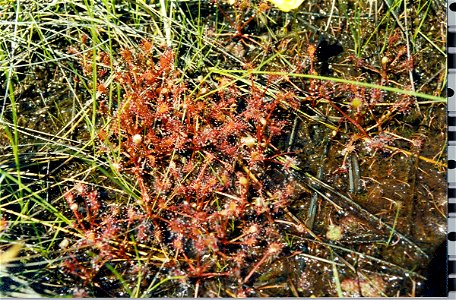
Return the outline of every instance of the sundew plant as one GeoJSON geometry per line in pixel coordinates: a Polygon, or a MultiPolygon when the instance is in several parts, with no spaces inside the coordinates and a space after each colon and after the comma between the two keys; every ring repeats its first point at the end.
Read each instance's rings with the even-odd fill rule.
{"type": "Polygon", "coordinates": [[[446,234],[446,39],[445,2],[438,0],[347,1],[175,0],[145,1],[0,1],[0,84],[1,88],[0,139],[0,296],[7,297],[324,297],[444,296],[447,292],[430,267],[442,256],[446,234]]]}

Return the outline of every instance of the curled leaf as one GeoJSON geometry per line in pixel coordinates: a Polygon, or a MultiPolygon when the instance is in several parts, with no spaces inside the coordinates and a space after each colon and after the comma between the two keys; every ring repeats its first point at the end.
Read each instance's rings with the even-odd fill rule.
{"type": "Polygon", "coordinates": [[[17,243],[19,244],[15,244],[12,246],[7,250],[2,253],[0,253],[0,265],[4,265],[8,263],[14,259],[19,253],[23,247],[24,246],[23,243],[17,243]]]}
{"type": "Polygon", "coordinates": [[[301,5],[304,0],[267,0],[272,3],[276,6],[281,10],[285,12],[287,12],[297,8],[301,5]]]}

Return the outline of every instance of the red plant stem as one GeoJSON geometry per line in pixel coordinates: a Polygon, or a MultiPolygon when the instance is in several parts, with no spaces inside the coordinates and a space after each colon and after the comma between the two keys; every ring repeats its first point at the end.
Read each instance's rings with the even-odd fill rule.
{"type": "Polygon", "coordinates": [[[265,261],[272,253],[268,252],[267,251],[263,257],[262,257],[260,261],[255,264],[255,265],[246,277],[244,278],[243,283],[244,285],[256,271],[265,261]]]}
{"type": "Polygon", "coordinates": [[[151,200],[147,189],[144,182],[143,178],[140,173],[138,167],[136,167],[136,169],[135,173],[141,192],[142,199],[144,202],[144,207],[145,205],[147,215],[151,216],[152,215],[152,211],[150,205],[151,200]]]}
{"type": "Polygon", "coordinates": [[[335,104],[329,99],[328,100],[329,102],[333,107],[334,108],[341,113],[344,117],[345,118],[358,128],[361,132],[361,133],[367,137],[368,137],[368,135],[366,131],[362,128],[360,124],[351,118],[344,112],[335,104]]]}

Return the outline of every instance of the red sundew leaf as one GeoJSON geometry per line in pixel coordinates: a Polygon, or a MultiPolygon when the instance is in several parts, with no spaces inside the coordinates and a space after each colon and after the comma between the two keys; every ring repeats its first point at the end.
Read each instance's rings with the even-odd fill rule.
{"type": "Polygon", "coordinates": [[[121,57],[128,63],[132,63],[132,55],[131,51],[127,49],[123,49],[120,53],[121,57]]]}
{"type": "Polygon", "coordinates": [[[172,50],[166,50],[160,58],[159,61],[159,71],[162,75],[163,74],[170,71],[172,66],[173,66],[174,60],[174,54],[172,50]]]}
{"type": "Polygon", "coordinates": [[[141,75],[140,79],[141,81],[143,80],[149,85],[154,84],[152,83],[156,82],[158,75],[156,73],[149,71],[147,71],[141,75]]]}
{"type": "Polygon", "coordinates": [[[152,48],[152,43],[148,40],[143,40],[141,43],[141,47],[146,53],[151,52],[152,48]]]}

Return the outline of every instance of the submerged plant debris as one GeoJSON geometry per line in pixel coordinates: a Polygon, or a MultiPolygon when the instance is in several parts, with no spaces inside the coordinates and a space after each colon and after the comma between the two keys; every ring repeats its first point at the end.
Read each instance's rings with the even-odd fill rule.
{"type": "Polygon", "coordinates": [[[3,101],[0,122],[0,227],[1,255],[18,252],[1,265],[0,295],[6,296],[137,297],[324,297],[445,296],[445,288],[429,282],[434,275],[427,269],[446,237],[446,106],[445,9],[443,1],[305,1],[297,8],[284,13],[270,2],[253,0],[227,1],[82,1],[41,3],[31,1],[7,3],[0,10],[0,64],[3,101]]]}

